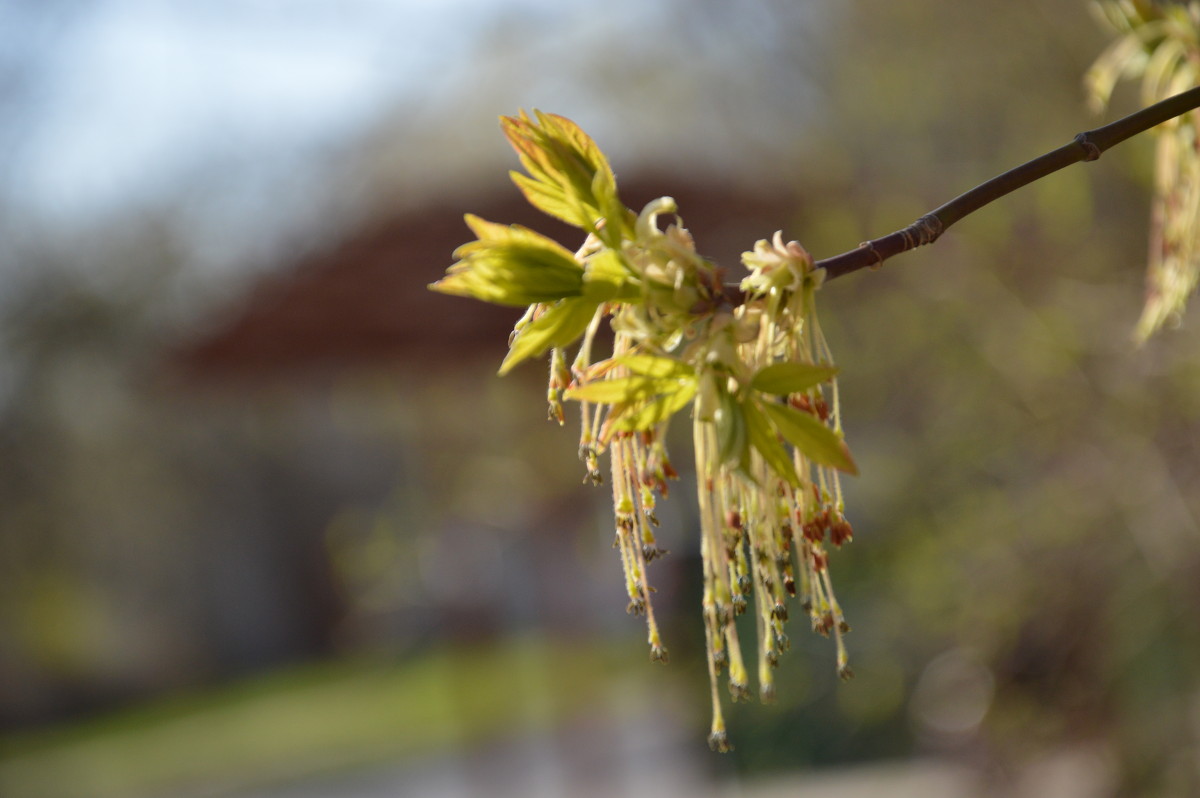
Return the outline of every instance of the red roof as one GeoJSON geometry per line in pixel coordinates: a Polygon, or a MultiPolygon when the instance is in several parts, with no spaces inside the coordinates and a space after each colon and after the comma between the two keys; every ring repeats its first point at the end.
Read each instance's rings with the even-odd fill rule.
{"type": "MultiPolygon", "coordinates": [[[[326,249],[266,278],[231,311],[228,321],[187,346],[174,360],[197,378],[279,376],[288,372],[321,370],[362,361],[429,363],[433,360],[479,358],[499,363],[506,349],[507,335],[521,311],[430,292],[426,286],[443,275],[456,247],[472,238],[461,217],[466,210],[496,222],[524,224],[558,239],[572,250],[580,243],[578,232],[528,206],[514,188],[503,193],[474,199],[456,206],[429,207],[366,226],[326,249]]],[[[675,197],[686,225],[695,233],[699,251],[727,266],[736,278],[739,253],[786,224],[796,209],[795,197],[732,190],[728,185],[683,184],[677,179],[638,180],[621,186],[623,198],[634,208],[664,193],[675,197]]]]}

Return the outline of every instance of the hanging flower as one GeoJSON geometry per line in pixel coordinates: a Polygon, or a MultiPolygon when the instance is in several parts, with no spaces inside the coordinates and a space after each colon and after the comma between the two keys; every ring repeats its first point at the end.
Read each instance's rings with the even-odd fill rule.
{"type": "Polygon", "coordinates": [[[851,541],[839,479],[840,472],[858,473],[843,438],[833,357],[816,317],[814,296],[824,276],[800,244],[783,241],[781,233],[744,254],[743,302],[733,307],[716,266],[699,255],[671,197],[657,198],[636,215],[618,202],[612,169],[592,140],[568,119],[539,113],[503,120],[503,128],[529,174],[513,177],[532,205],[583,230],[586,240],[574,254],[523,227],[505,227],[468,216],[468,224],[479,238],[456,251],[459,260],[432,289],[502,304],[529,305],[516,326],[501,374],[528,358],[550,352],[549,404],[551,418],[564,423],[563,399],[578,402],[581,427],[579,449],[588,483],[604,482],[598,459],[607,453],[614,510],[614,544],[621,560],[629,612],[646,617],[651,660],[667,663],[668,653],[655,619],[649,565],[667,552],[658,546],[656,507],[677,475],[666,450],[666,431],[673,417],[690,407],[696,472],[704,585],[702,607],[713,708],[711,747],[729,751],[719,686],[722,673],[733,701],[749,697],[752,690],[734,618],[748,611],[754,615],[758,694],[765,702],[775,697],[774,669],[789,644],[783,627],[797,604],[815,632],[835,638],[837,671],[844,678],[851,676],[843,635],[849,630],[828,574],[829,549],[851,541]],[[612,351],[597,358],[596,337],[605,319],[613,331],[612,351]]]}

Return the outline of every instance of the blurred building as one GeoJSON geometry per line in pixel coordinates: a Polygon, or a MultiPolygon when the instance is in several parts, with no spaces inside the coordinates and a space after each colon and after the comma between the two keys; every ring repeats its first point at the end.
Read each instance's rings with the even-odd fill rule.
{"type": "MultiPolygon", "coordinates": [[[[227,384],[244,377],[252,383],[303,378],[318,372],[335,373],[350,365],[363,363],[414,370],[414,376],[430,368],[480,367],[503,359],[507,337],[519,311],[430,293],[426,286],[440,277],[453,261],[452,252],[472,237],[462,220],[465,211],[496,222],[521,224],[551,235],[573,251],[581,242],[575,230],[529,206],[513,186],[487,193],[462,196],[394,215],[376,213],[376,218],[343,232],[296,263],[282,264],[246,296],[233,302],[226,318],[192,342],[178,355],[177,364],[198,381],[227,384]]],[[[698,175],[682,180],[678,175],[637,175],[619,180],[622,197],[634,209],[663,194],[676,198],[684,224],[699,231],[698,246],[704,255],[728,266],[732,280],[741,270],[739,256],[764,231],[787,226],[794,217],[799,199],[774,187],[761,191],[698,175]]]]}

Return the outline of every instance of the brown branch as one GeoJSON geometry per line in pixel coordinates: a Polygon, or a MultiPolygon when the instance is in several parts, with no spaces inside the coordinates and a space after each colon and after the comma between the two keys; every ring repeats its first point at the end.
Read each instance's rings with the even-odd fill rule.
{"type": "Polygon", "coordinates": [[[1000,197],[1076,162],[1097,160],[1104,151],[1129,138],[1168,120],[1200,107],[1200,87],[1195,87],[1102,127],[1078,134],[1073,141],[989,180],[945,204],[903,229],[859,245],[856,249],[815,262],[815,267],[826,269],[826,281],[867,267],[880,265],[888,258],[934,241],[951,225],[1000,197]]]}

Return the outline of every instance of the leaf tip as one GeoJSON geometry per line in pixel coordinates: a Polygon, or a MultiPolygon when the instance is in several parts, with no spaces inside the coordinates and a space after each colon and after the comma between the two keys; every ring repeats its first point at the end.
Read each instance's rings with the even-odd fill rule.
{"type": "Polygon", "coordinates": [[[852,476],[859,476],[859,469],[847,445],[844,440],[841,442],[840,449],[845,461],[842,465],[838,466],[839,470],[852,476]]]}

